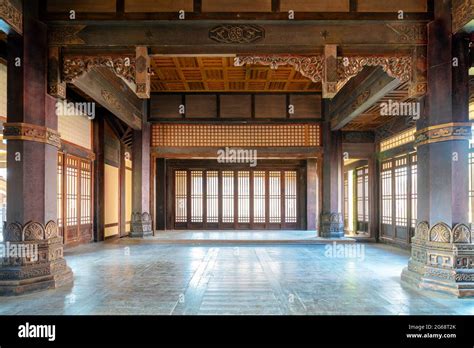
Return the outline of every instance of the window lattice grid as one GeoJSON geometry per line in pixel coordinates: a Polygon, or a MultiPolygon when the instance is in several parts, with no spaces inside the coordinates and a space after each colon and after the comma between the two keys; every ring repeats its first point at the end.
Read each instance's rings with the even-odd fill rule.
{"type": "Polygon", "coordinates": [[[474,217],[474,153],[470,151],[469,156],[469,203],[470,207],[469,212],[469,220],[472,224],[473,223],[474,217]]]}
{"type": "Polygon", "coordinates": [[[63,226],[63,188],[62,182],[63,178],[63,154],[58,154],[57,176],[57,216],[58,226],[61,227],[63,226]]]}
{"type": "Polygon", "coordinates": [[[392,224],[392,172],[391,165],[385,165],[388,163],[384,163],[382,166],[383,169],[381,175],[381,180],[382,186],[381,191],[382,201],[382,224],[392,224]]]}
{"type": "Polygon", "coordinates": [[[250,223],[250,171],[240,171],[237,173],[238,177],[238,223],[250,223]]]}
{"type": "Polygon", "coordinates": [[[411,169],[411,226],[412,228],[416,228],[417,218],[417,197],[418,199],[417,190],[417,164],[412,162],[411,169]]]}
{"type": "Polygon", "coordinates": [[[368,181],[369,177],[368,172],[368,167],[363,167],[356,170],[357,184],[357,196],[356,194],[357,200],[357,218],[359,222],[369,222],[369,212],[368,181]]]}
{"type": "Polygon", "coordinates": [[[386,140],[381,141],[380,145],[381,151],[382,152],[413,142],[414,142],[415,138],[416,128],[414,127],[409,129],[391,137],[386,139],[386,140]]]}
{"type": "Polygon", "coordinates": [[[206,186],[207,210],[207,214],[206,221],[209,223],[218,223],[219,216],[218,207],[218,198],[219,200],[218,187],[219,175],[218,171],[208,171],[206,174],[206,179],[207,183],[206,186]]]}
{"type": "Polygon", "coordinates": [[[225,146],[260,147],[300,147],[321,146],[321,141],[320,126],[316,124],[269,125],[200,125],[178,124],[157,124],[152,126],[152,147],[221,147],[225,146]]]}
{"type": "Polygon", "coordinates": [[[277,171],[270,171],[269,174],[269,223],[281,223],[281,172],[277,171]]]}
{"type": "Polygon", "coordinates": [[[344,176],[344,217],[345,223],[347,226],[347,222],[349,217],[349,190],[348,173],[345,173],[344,176]]]}
{"type": "Polygon", "coordinates": [[[78,192],[78,160],[73,158],[67,158],[66,163],[66,168],[65,172],[66,176],[66,226],[76,226],[78,223],[78,206],[77,202],[78,192]]]}
{"type": "Polygon", "coordinates": [[[285,223],[297,223],[297,171],[285,171],[284,176],[285,174],[285,223]]]}
{"type": "Polygon", "coordinates": [[[222,223],[234,223],[234,171],[223,171],[222,174],[222,223]]]}
{"type": "Polygon", "coordinates": [[[81,161],[80,184],[80,189],[81,193],[80,198],[81,206],[80,215],[80,222],[82,225],[91,224],[92,222],[91,212],[92,210],[92,169],[91,162],[87,161],[81,161]]]}
{"type": "Polygon", "coordinates": [[[397,226],[407,226],[408,220],[408,213],[407,209],[408,197],[408,186],[407,179],[408,167],[400,167],[395,169],[395,222],[397,226]]]}
{"type": "Polygon", "coordinates": [[[254,178],[254,223],[266,223],[266,207],[265,203],[266,191],[265,181],[266,173],[263,171],[255,171],[253,176],[254,178]]]}
{"type": "Polygon", "coordinates": [[[191,222],[203,222],[203,171],[191,171],[191,222]]]}
{"type": "Polygon", "coordinates": [[[187,222],[187,171],[176,171],[175,174],[175,222],[179,223],[182,222],[187,222]]]}

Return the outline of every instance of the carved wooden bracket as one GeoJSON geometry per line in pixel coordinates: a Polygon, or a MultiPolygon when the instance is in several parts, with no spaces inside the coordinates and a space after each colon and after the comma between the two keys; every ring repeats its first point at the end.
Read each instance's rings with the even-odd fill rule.
{"type": "Polygon", "coordinates": [[[135,80],[136,84],[136,93],[138,97],[142,99],[146,99],[150,98],[151,81],[150,80],[150,58],[148,54],[148,48],[144,46],[140,46],[136,48],[136,76],[135,80]]]}
{"type": "Polygon", "coordinates": [[[18,33],[21,34],[23,33],[23,17],[22,12],[18,9],[8,0],[0,0],[0,19],[2,19],[9,25],[18,33]]]}
{"type": "Polygon", "coordinates": [[[462,30],[470,21],[474,20],[474,0],[452,0],[452,30],[454,34],[462,30]]]}
{"type": "Polygon", "coordinates": [[[123,55],[119,56],[68,56],[64,57],[62,75],[64,81],[69,83],[89,72],[94,68],[101,67],[109,68],[118,76],[122,78],[129,83],[135,84],[136,74],[135,76],[136,58],[134,55],[123,55]]]}
{"type": "MultiPolygon", "coordinates": [[[[389,76],[397,79],[401,82],[413,82],[415,55],[385,56],[356,56],[336,57],[333,49],[325,51],[325,55],[304,56],[290,55],[271,55],[239,56],[234,59],[234,66],[255,65],[265,65],[275,69],[281,66],[289,65],[294,67],[297,71],[314,82],[323,82],[324,98],[333,98],[349,80],[361,72],[365,66],[380,66],[389,76]],[[336,74],[328,66],[334,58],[338,62],[335,64],[336,74]]],[[[424,94],[426,90],[421,89],[423,93],[420,93],[420,89],[416,89],[418,94],[424,94]]]]}

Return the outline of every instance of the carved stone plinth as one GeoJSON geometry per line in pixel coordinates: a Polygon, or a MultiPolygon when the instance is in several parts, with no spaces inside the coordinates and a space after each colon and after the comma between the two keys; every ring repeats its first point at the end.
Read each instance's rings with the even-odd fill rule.
{"type": "Polygon", "coordinates": [[[472,232],[469,224],[458,224],[453,228],[443,223],[436,224],[430,228],[428,222],[420,222],[417,226],[415,235],[412,239],[412,251],[408,266],[402,271],[402,283],[424,289],[450,293],[460,297],[474,296],[474,248],[472,232]]]}
{"type": "Polygon", "coordinates": [[[5,242],[1,243],[2,253],[0,260],[0,295],[9,296],[56,288],[67,285],[73,285],[73,274],[66,262],[63,255],[63,244],[58,232],[58,226],[53,220],[44,225],[36,222],[30,222],[23,226],[18,223],[10,223],[4,230],[4,238],[5,242]]]}
{"type": "Polygon", "coordinates": [[[130,237],[135,238],[141,238],[153,235],[152,225],[152,221],[151,217],[149,213],[145,212],[146,213],[136,213],[132,214],[132,228],[130,233],[130,237]]]}
{"type": "Polygon", "coordinates": [[[340,238],[344,237],[344,223],[342,214],[338,213],[322,213],[320,219],[320,231],[319,236],[325,238],[340,238]]]}

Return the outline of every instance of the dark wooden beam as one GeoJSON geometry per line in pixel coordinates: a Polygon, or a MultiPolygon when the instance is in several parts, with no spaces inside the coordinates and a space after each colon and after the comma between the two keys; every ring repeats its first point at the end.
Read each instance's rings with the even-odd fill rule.
{"type": "Polygon", "coordinates": [[[426,45],[426,21],[389,21],[367,22],[362,21],[336,22],[307,21],[303,22],[286,21],[263,23],[259,21],[242,21],[232,25],[244,30],[247,25],[257,26],[259,30],[244,38],[247,42],[243,45],[240,39],[234,41],[230,38],[224,42],[220,37],[210,38],[210,31],[220,26],[228,26],[229,22],[215,21],[211,23],[199,21],[173,22],[158,22],[146,23],[134,21],[123,25],[110,25],[106,23],[83,23],[76,21],[74,25],[56,23],[50,27],[50,45],[84,48],[131,48],[137,46],[146,46],[150,48],[150,54],[166,53],[170,54],[225,53],[297,53],[322,53],[324,45],[340,45],[341,54],[363,50],[373,53],[385,50],[406,49],[413,45],[426,45]]]}
{"type": "MultiPolygon", "coordinates": [[[[217,158],[218,151],[222,147],[172,147],[153,147],[152,152],[158,156],[165,158],[188,159],[192,159],[217,158]]],[[[279,147],[265,148],[257,148],[259,158],[285,158],[289,159],[294,158],[302,159],[322,157],[322,148],[316,147],[279,147]]]]}
{"type": "Polygon", "coordinates": [[[137,130],[141,128],[141,120],[144,116],[142,112],[142,107],[143,103],[128,86],[125,82],[114,74],[110,69],[104,68],[94,68],[89,72],[78,78],[73,81],[73,85],[79,89],[116,116],[128,126],[137,130]]]}
{"type": "Polygon", "coordinates": [[[365,68],[360,74],[349,81],[342,89],[339,93],[329,104],[329,112],[328,116],[331,123],[331,128],[333,131],[342,129],[346,125],[364,112],[375,103],[400,84],[398,80],[388,76],[381,68],[372,68],[365,68]]]}

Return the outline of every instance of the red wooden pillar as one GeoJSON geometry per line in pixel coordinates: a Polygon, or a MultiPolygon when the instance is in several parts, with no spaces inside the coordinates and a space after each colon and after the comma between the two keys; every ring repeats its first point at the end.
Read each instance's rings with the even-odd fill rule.
{"type": "Polygon", "coordinates": [[[24,9],[24,21],[23,36],[11,33],[8,38],[8,111],[7,122],[4,126],[4,136],[7,141],[7,169],[8,173],[7,190],[7,221],[4,236],[5,241],[19,246],[30,244],[34,246],[22,258],[22,262],[18,263],[14,257],[10,258],[0,267],[0,294],[14,295],[34,291],[58,287],[72,282],[72,273],[63,257],[62,239],[59,235],[57,223],[57,173],[58,151],[60,140],[57,130],[57,117],[55,113],[55,99],[47,95],[47,27],[35,18],[34,3],[26,2],[24,9]]]}
{"type": "Polygon", "coordinates": [[[132,196],[132,225],[130,237],[142,237],[149,236],[153,234],[152,224],[150,210],[150,123],[143,121],[141,130],[134,131],[133,138],[132,154],[133,162],[132,179],[133,183],[132,196]]]}
{"type": "Polygon", "coordinates": [[[322,212],[320,218],[320,225],[319,236],[326,238],[339,238],[344,237],[344,226],[342,210],[343,168],[342,143],[342,131],[332,132],[330,122],[323,122],[323,139],[324,147],[322,175],[323,184],[322,185],[322,212]]]}
{"type": "Polygon", "coordinates": [[[474,294],[474,270],[468,266],[474,258],[474,248],[468,216],[468,160],[469,140],[471,136],[471,125],[468,121],[469,88],[468,71],[469,41],[461,35],[451,35],[451,10],[450,1],[435,1],[435,20],[428,25],[428,91],[425,101],[424,115],[417,123],[416,141],[418,156],[418,218],[415,236],[412,240],[412,255],[407,268],[403,271],[402,279],[405,283],[428,289],[449,292],[461,297],[474,294]]]}

